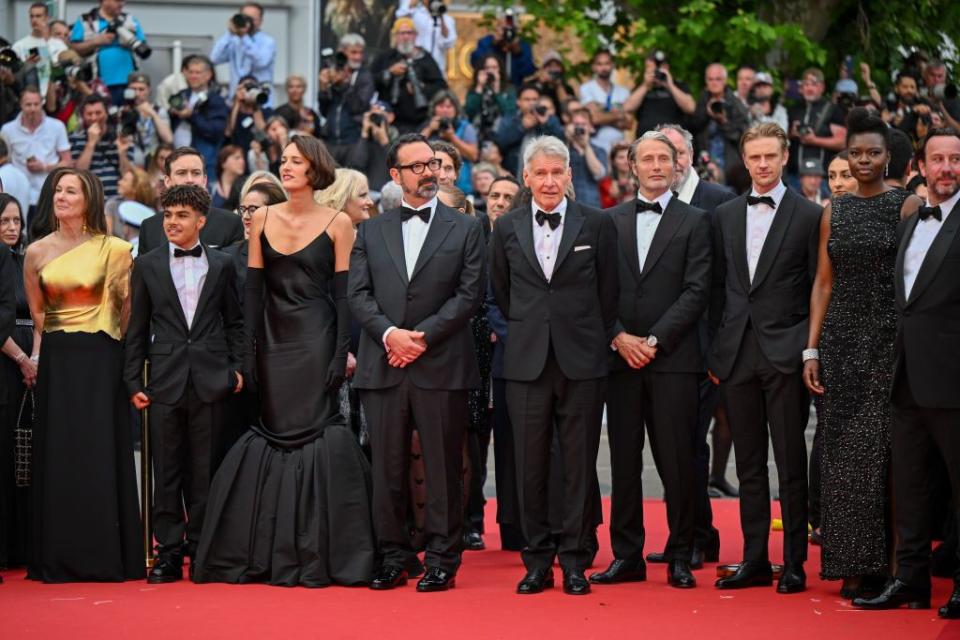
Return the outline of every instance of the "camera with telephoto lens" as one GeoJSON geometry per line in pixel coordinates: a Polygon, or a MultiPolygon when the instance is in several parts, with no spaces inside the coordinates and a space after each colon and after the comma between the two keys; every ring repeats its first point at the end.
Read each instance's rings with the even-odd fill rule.
{"type": "Polygon", "coordinates": [[[859,99],[859,95],[855,93],[842,92],[837,94],[836,99],[836,103],[845,113],[855,107],[859,99]]]}
{"type": "Polygon", "coordinates": [[[653,53],[653,59],[656,69],[654,73],[654,77],[655,81],[662,84],[667,82],[667,74],[661,70],[661,66],[666,63],[667,59],[666,54],[662,51],[658,50],[653,53]]]}
{"type": "Polygon", "coordinates": [[[134,24],[128,24],[129,20],[126,16],[122,15],[116,18],[106,26],[104,32],[115,34],[118,42],[122,47],[132,50],[136,55],[142,59],[148,59],[152,53],[152,50],[147,43],[137,38],[134,24]]]}
{"type": "Polygon", "coordinates": [[[24,65],[13,49],[8,47],[6,48],[0,49],[0,67],[4,68],[15,74],[19,73],[24,65]]]}
{"type": "Polygon", "coordinates": [[[92,63],[86,62],[78,64],[54,65],[51,68],[51,74],[50,79],[54,81],[60,80],[64,78],[68,78],[85,83],[91,83],[94,77],[94,72],[92,63]]]}
{"type": "Polygon", "coordinates": [[[447,12],[447,7],[442,0],[431,0],[428,6],[431,17],[435,18],[439,18],[447,12]]]}
{"type": "Polygon", "coordinates": [[[716,100],[709,103],[709,109],[713,114],[720,115],[724,113],[726,109],[726,105],[724,101],[720,100],[716,100]]]}
{"type": "Polygon", "coordinates": [[[342,70],[348,66],[348,58],[344,52],[327,47],[321,50],[320,58],[321,56],[320,65],[321,69],[342,70]]]}
{"type": "Polygon", "coordinates": [[[231,18],[231,23],[237,30],[246,29],[253,29],[253,18],[243,13],[236,13],[231,18]]]}
{"type": "Polygon", "coordinates": [[[574,135],[576,138],[580,138],[584,136],[586,132],[585,128],[581,126],[575,126],[574,129],[574,135]]]}
{"type": "Polygon", "coordinates": [[[371,125],[379,127],[383,125],[386,121],[385,117],[382,113],[376,112],[372,112],[369,116],[369,121],[371,125]]]}
{"type": "Polygon", "coordinates": [[[115,118],[116,121],[115,126],[121,137],[132,136],[137,132],[137,126],[139,122],[139,115],[135,108],[136,104],[136,91],[130,88],[126,88],[123,93],[123,105],[116,111],[115,118]]]}
{"type": "Polygon", "coordinates": [[[453,129],[453,119],[444,117],[439,120],[438,126],[440,131],[445,131],[453,129]]]}
{"type": "Polygon", "coordinates": [[[930,96],[938,100],[955,100],[958,96],[958,87],[954,84],[938,84],[933,87],[930,93],[930,96]]]}
{"type": "MultiPolygon", "coordinates": [[[[168,102],[170,110],[180,111],[188,106],[187,91],[186,89],[185,91],[174,95],[170,97],[168,102]]],[[[203,108],[208,98],[208,95],[206,91],[197,93],[198,98],[194,106],[195,111],[203,108]]]]}
{"type": "Polygon", "coordinates": [[[543,116],[547,115],[548,111],[548,107],[544,105],[536,105],[534,109],[534,110],[539,116],[543,116]]]}
{"type": "Polygon", "coordinates": [[[503,31],[503,40],[506,42],[511,43],[517,38],[517,31],[514,18],[514,14],[512,9],[507,9],[504,14],[505,18],[505,25],[503,31]]]}
{"type": "Polygon", "coordinates": [[[271,87],[269,83],[258,83],[254,81],[246,81],[241,85],[245,91],[245,97],[244,101],[249,105],[264,105],[270,100],[271,87]]]}

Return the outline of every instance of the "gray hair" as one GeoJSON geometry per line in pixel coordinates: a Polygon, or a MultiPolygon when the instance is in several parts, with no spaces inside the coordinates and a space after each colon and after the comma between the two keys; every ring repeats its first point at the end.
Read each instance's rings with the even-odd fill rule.
{"type": "Polygon", "coordinates": [[[366,47],[365,39],[359,33],[347,33],[340,38],[338,46],[340,48],[355,46],[366,47]]]}
{"type": "Polygon", "coordinates": [[[676,132],[681,136],[685,143],[688,153],[693,154],[693,135],[687,130],[678,124],[670,123],[666,123],[655,126],[654,131],[663,132],[668,130],[676,132]]]}
{"type": "Polygon", "coordinates": [[[653,140],[665,144],[670,151],[673,163],[676,164],[677,158],[677,152],[676,148],[670,139],[663,132],[654,130],[646,132],[632,143],[629,150],[629,161],[632,166],[636,163],[637,155],[637,150],[640,144],[646,141],[653,140]]]}
{"type": "Polygon", "coordinates": [[[523,151],[523,165],[524,169],[528,168],[534,158],[540,156],[544,156],[562,159],[566,168],[570,167],[570,156],[568,147],[559,139],[553,136],[546,135],[536,137],[529,141],[523,151]]]}
{"type": "Polygon", "coordinates": [[[400,207],[403,196],[403,190],[401,186],[393,181],[389,181],[381,188],[379,205],[382,212],[386,212],[396,208],[400,207]]]}

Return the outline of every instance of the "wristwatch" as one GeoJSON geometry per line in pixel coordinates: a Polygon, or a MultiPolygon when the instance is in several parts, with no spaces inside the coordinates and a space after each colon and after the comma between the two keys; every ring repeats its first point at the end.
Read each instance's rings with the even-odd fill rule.
{"type": "Polygon", "coordinates": [[[648,346],[656,348],[658,344],[658,340],[656,336],[651,334],[646,338],[646,342],[648,346]]]}

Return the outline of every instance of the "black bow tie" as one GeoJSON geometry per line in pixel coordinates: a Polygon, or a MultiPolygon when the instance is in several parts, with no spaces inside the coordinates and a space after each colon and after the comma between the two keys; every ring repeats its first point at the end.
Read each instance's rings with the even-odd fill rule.
{"type": "Polygon", "coordinates": [[[926,206],[919,206],[918,212],[920,220],[925,220],[932,217],[939,221],[942,221],[942,212],[940,206],[934,206],[930,207],[926,206]]]}
{"type": "Polygon", "coordinates": [[[649,203],[639,199],[636,199],[636,213],[651,212],[658,214],[662,214],[663,210],[659,202],[655,202],[649,203]]]}
{"type": "Polygon", "coordinates": [[[401,219],[404,223],[414,216],[420,217],[424,223],[428,223],[431,215],[431,209],[428,207],[419,210],[403,206],[401,209],[401,219]]]}
{"type": "Polygon", "coordinates": [[[188,250],[184,250],[179,248],[175,248],[173,254],[175,258],[188,257],[193,257],[197,258],[201,257],[202,253],[202,249],[201,245],[197,245],[192,249],[188,250]]]}
{"type": "Polygon", "coordinates": [[[755,206],[759,204],[767,204],[770,208],[775,209],[776,205],[774,199],[770,196],[758,196],[748,195],[747,198],[748,204],[751,206],[755,206]]]}
{"type": "Polygon", "coordinates": [[[559,212],[547,213],[541,210],[538,210],[535,215],[535,219],[538,225],[542,227],[546,221],[552,230],[555,230],[561,223],[561,215],[559,212]]]}

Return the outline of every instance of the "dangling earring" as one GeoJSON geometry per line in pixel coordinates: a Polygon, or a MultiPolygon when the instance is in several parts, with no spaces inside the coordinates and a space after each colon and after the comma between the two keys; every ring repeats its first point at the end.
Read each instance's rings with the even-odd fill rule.
{"type": "Polygon", "coordinates": [[[884,177],[889,177],[889,162],[886,164],[884,177]]]}
{"type": "Polygon", "coordinates": [[[85,220],[82,225],[82,229],[81,230],[83,234],[86,234],[88,230],[88,228],[85,220]]]}

